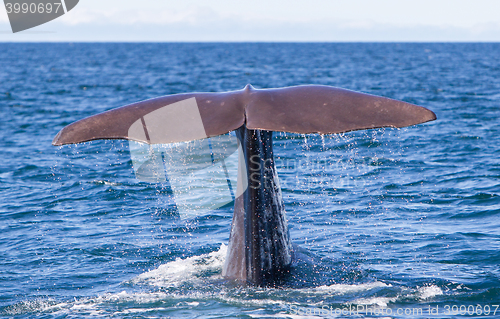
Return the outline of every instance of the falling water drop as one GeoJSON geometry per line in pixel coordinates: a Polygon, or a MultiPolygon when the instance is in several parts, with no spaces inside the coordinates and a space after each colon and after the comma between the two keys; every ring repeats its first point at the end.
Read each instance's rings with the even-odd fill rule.
{"type": "Polygon", "coordinates": [[[301,134],[301,135],[303,138],[304,142],[304,146],[305,150],[309,150],[309,148],[306,134],[301,134]]]}

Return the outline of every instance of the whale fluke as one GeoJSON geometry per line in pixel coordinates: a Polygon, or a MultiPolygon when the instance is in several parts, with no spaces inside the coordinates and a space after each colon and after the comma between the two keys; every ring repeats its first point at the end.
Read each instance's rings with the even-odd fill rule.
{"type": "MultiPolygon", "coordinates": [[[[425,108],[404,102],[333,87],[313,85],[257,90],[248,84],[243,90],[223,93],[195,93],[171,95],[135,103],[86,118],[64,127],[53,140],[53,145],[63,145],[101,139],[125,139],[150,144],[164,144],[205,139],[210,137],[209,150],[205,157],[210,159],[211,165],[219,165],[229,188],[233,187],[224,160],[237,150],[239,156],[236,192],[230,191],[235,203],[227,256],[223,271],[223,277],[256,285],[273,285],[287,273],[291,265],[293,253],[281,191],[273,157],[272,138],[273,131],[328,134],[384,127],[403,127],[436,120],[435,113],[425,108]],[[213,138],[235,130],[237,143],[231,144],[232,137],[213,138]]],[[[143,161],[141,168],[135,173],[151,181],[156,180],[158,176],[147,174],[151,171],[160,170],[164,167],[164,156],[153,151],[153,146],[149,145],[153,160],[143,161]]]]}
{"type": "Polygon", "coordinates": [[[195,93],[171,95],[142,101],[86,118],[64,127],[53,140],[53,145],[57,146],[100,139],[128,139],[151,144],[159,144],[188,141],[221,135],[235,130],[245,124],[248,129],[302,133],[334,134],[357,130],[387,127],[404,127],[435,120],[435,114],[426,108],[395,100],[328,86],[311,85],[272,89],[255,89],[248,84],[243,90],[223,93],[195,93]],[[143,126],[147,128],[145,133],[140,132],[143,126]]]}

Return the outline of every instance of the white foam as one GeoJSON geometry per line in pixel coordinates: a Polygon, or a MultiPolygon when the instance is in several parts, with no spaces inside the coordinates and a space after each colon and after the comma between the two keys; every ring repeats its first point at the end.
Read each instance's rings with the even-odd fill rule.
{"type": "Polygon", "coordinates": [[[374,297],[372,298],[365,298],[357,299],[352,302],[352,304],[361,305],[375,305],[381,307],[387,307],[389,303],[393,303],[397,301],[398,297],[374,297]]]}
{"type": "Polygon", "coordinates": [[[443,295],[443,293],[442,289],[434,285],[430,286],[422,287],[418,289],[419,297],[422,300],[428,299],[439,295],[443,295]]]}
{"type": "Polygon", "coordinates": [[[165,311],[169,309],[162,307],[158,307],[156,308],[145,308],[147,309],[141,308],[131,308],[124,310],[123,311],[114,313],[115,315],[130,314],[136,314],[148,312],[165,311]]]}
{"type": "Polygon", "coordinates": [[[123,184],[121,183],[114,182],[103,180],[94,180],[93,183],[98,184],[102,184],[108,186],[120,186],[123,184]]]}
{"type": "Polygon", "coordinates": [[[376,288],[385,287],[391,287],[391,285],[386,284],[382,282],[375,281],[375,282],[357,285],[337,284],[321,286],[313,289],[320,293],[331,292],[329,293],[341,294],[354,293],[364,291],[368,291],[376,288]]]}
{"type": "Polygon", "coordinates": [[[98,297],[93,300],[93,302],[97,303],[110,302],[108,301],[119,302],[132,302],[141,304],[144,303],[144,304],[151,303],[166,299],[169,296],[165,293],[161,292],[149,292],[133,293],[129,293],[125,291],[115,294],[107,294],[98,297]]]}
{"type": "Polygon", "coordinates": [[[253,318],[263,318],[261,317],[270,318],[283,318],[302,319],[308,319],[325,318],[323,317],[311,315],[299,315],[283,313],[279,313],[277,314],[264,314],[266,315],[258,314],[246,314],[249,316],[253,318]]]}
{"type": "Polygon", "coordinates": [[[208,254],[204,254],[200,256],[189,257],[184,259],[178,258],[174,261],[169,262],[158,267],[157,269],[149,271],[138,276],[131,281],[134,283],[144,283],[155,286],[164,288],[171,287],[175,287],[185,282],[199,281],[198,275],[207,271],[214,271],[220,273],[223,266],[227,250],[227,246],[222,244],[219,250],[208,254]]]}
{"type": "Polygon", "coordinates": [[[357,299],[352,302],[353,304],[366,305],[375,305],[381,307],[387,307],[389,303],[395,303],[398,299],[402,298],[411,297],[418,298],[422,300],[426,300],[439,295],[443,295],[442,289],[437,286],[433,285],[431,286],[427,286],[418,288],[417,291],[413,291],[412,293],[408,294],[401,295],[397,297],[381,297],[365,298],[357,299]]]}

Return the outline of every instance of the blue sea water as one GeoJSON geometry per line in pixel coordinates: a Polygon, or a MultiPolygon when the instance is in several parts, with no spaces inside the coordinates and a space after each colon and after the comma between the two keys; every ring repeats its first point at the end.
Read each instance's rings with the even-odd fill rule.
{"type": "Polygon", "coordinates": [[[280,43],[133,44],[105,43],[14,44],[0,43],[0,316],[16,318],[235,318],[355,318],[368,317],[413,318],[500,317],[500,126],[500,43],[427,44],[391,43],[292,44],[280,43]],[[247,83],[263,88],[308,84],[324,84],[389,97],[425,106],[437,113],[438,121],[402,129],[381,129],[326,136],[276,133],[275,151],[292,240],[304,251],[281,288],[235,287],[221,278],[232,214],[231,207],[190,218],[178,218],[168,186],[135,180],[127,141],[97,141],[62,147],[51,147],[52,139],[61,128],[81,118],[141,100],[169,94],[189,92],[215,92],[242,89],[247,83]]]}

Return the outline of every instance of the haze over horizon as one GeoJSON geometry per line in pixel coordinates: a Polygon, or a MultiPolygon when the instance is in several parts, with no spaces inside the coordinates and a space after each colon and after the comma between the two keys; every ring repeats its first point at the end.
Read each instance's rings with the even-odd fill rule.
{"type": "Polygon", "coordinates": [[[294,1],[274,0],[270,1],[258,0],[243,3],[227,0],[215,0],[209,1],[193,0],[184,2],[145,0],[141,1],[123,0],[81,0],[75,8],[60,18],[28,30],[13,34],[10,27],[5,7],[0,12],[0,42],[43,42],[47,41],[98,42],[251,42],[393,42],[500,42],[500,1],[490,0],[448,0],[409,2],[390,0],[371,1],[367,0],[355,0],[347,2],[336,0],[330,1],[326,0],[294,1]]]}

